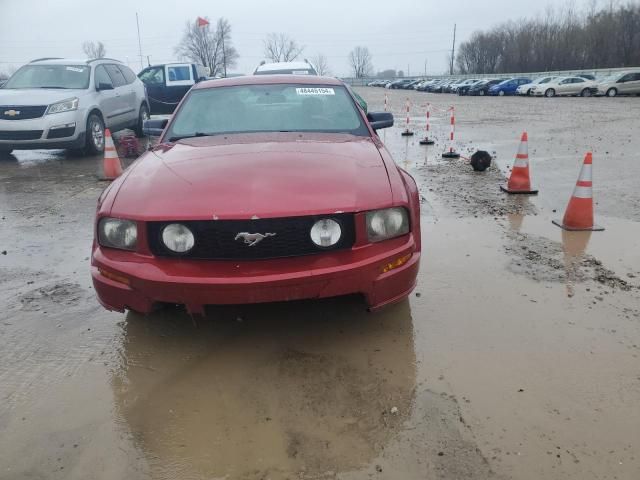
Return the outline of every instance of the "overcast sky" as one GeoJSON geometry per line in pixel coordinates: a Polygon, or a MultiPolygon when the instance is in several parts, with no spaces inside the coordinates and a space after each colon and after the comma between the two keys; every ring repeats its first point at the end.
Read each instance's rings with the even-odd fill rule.
{"type": "MultiPolygon", "coordinates": [[[[174,49],[180,38],[186,21],[194,21],[197,16],[208,16],[213,21],[222,16],[231,21],[233,42],[240,55],[237,72],[250,74],[263,57],[263,39],[270,32],[285,32],[305,47],[304,56],[310,59],[318,53],[326,55],[333,75],[344,76],[349,74],[347,59],[350,50],[357,45],[367,46],[371,51],[375,71],[391,68],[414,74],[423,74],[426,68],[428,73],[442,73],[446,68],[446,54],[451,49],[453,26],[457,22],[457,41],[463,41],[474,31],[505,21],[542,13],[547,5],[562,6],[565,1],[481,0],[477,1],[411,0],[185,0],[172,2],[164,0],[109,0],[102,2],[70,0],[0,0],[0,71],[11,65],[17,66],[34,58],[49,56],[84,58],[80,44],[85,40],[104,41],[108,56],[122,60],[136,71],[140,70],[135,12],[139,14],[143,56],[150,55],[152,64],[175,60],[174,49]]],[[[590,0],[574,0],[578,9],[590,0]]]]}

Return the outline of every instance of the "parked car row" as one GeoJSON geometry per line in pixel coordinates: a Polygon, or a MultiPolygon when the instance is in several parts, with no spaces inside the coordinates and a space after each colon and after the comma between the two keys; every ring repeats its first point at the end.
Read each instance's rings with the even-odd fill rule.
{"type": "Polygon", "coordinates": [[[435,93],[455,93],[459,95],[480,96],[507,96],[511,95],[552,97],[557,96],[580,96],[587,97],[592,95],[614,97],[618,95],[640,95],[640,71],[629,71],[618,73],[598,80],[594,75],[586,74],[581,74],[573,76],[557,76],[549,75],[533,79],[528,77],[468,79],[453,78],[439,79],[413,79],[377,80],[370,82],[367,86],[381,87],[392,89],[404,89],[435,93]]]}

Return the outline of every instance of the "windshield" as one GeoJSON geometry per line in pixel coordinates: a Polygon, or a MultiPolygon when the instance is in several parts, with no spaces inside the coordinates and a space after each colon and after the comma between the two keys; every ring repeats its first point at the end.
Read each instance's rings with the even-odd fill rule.
{"type": "Polygon", "coordinates": [[[368,136],[369,132],[352,98],[343,86],[302,85],[296,84],[272,84],[268,85],[247,85],[193,90],[188,96],[173,121],[167,134],[168,141],[174,141],[180,138],[228,133],[269,132],[334,132],[368,136]]]}
{"type": "Polygon", "coordinates": [[[11,77],[3,88],[12,89],[46,88],[67,89],[87,89],[89,85],[90,67],[86,65],[27,65],[22,67],[11,77]]]}

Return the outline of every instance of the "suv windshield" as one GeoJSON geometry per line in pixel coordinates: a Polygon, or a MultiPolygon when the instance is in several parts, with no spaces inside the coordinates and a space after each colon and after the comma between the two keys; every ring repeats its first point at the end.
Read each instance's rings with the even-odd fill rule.
{"type": "Polygon", "coordinates": [[[90,69],[89,65],[27,65],[20,68],[7,82],[3,88],[10,89],[47,88],[66,89],[87,89],[89,85],[90,69]]]}
{"type": "Polygon", "coordinates": [[[269,85],[246,85],[192,90],[176,114],[166,138],[170,141],[175,141],[181,138],[229,133],[268,132],[331,132],[346,133],[362,136],[368,136],[369,132],[352,98],[343,86],[304,85],[294,84],[271,84],[269,85]]]}

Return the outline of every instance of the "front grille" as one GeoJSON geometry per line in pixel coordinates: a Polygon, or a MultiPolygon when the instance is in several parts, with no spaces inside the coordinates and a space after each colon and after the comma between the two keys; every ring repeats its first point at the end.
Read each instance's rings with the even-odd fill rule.
{"type": "Polygon", "coordinates": [[[187,258],[224,260],[266,259],[299,256],[350,248],[355,240],[354,214],[336,214],[334,215],[295,217],[250,220],[173,221],[148,223],[148,234],[150,249],[154,255],[187,258]],[[167,249],[161,239],[162,229],[170,223],[180,223],[187,226],[193,232],[195,239],[194,247],[185,254],[177,254],[167,249]],[[319,248],[311,241],[310,230],[314,223],[321,218],[332,218],[340,223],[342,230],[342,237],[337,244],[329,248],[319,248]],[[235,240],[237,234],[242,232],[266,234],[275,233],[276,235],[267,237],[253,246],[246,245],[242,238],[235,240]]]}
{"type": "Polygon", "coordinates": [[[23,130],[21,131],[0,131],[0,140],[36,140],[41,138],[44,130],[23,130]]]}
{"type": "Polygon", "coordinates": [[[0,119],[5,120],[21,120],[39,118],[43,116],[48,106],[13,106],[9,105],[7,106],[0,106],[0,119]]]}

